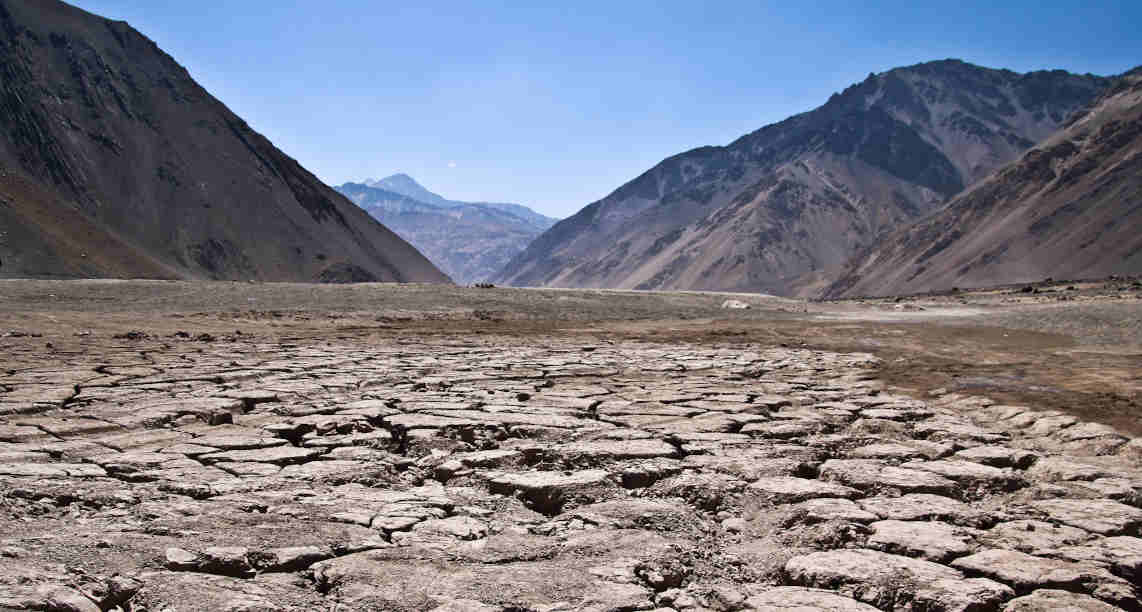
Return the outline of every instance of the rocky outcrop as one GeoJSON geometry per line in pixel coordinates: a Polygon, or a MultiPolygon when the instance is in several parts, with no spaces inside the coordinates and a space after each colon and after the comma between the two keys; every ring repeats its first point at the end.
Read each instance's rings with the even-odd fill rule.
{"type": "Polygon", "coordinates": [[[137,277],[295,281],[406,281],[447,282],[447,278],[407,243],[314,177],[199,86],[182,66],[126,23],[109,21],[55,0],[36,2],[5,0],[0,1],[0,228],[0,275],[7,277],[137,277]]]}
{"type": "Polygon", "coordinates": [[[895,69],[869,78],[832,97],[823,106],[753,132],[724,147],[703,147],[671,157],[597,202],[551,228],[504,268],[495,282],[524,286],[591,287],[757,291],[779,294],[813,294],[833,279],[852,254],[873,243],[879,234],[916,220],[942,206],[947,200],[1056,131],[1071,113],[1084,107],[1108,85],[1108,79],[1059,71],[1020,74],[948,60],[895,69]]]}

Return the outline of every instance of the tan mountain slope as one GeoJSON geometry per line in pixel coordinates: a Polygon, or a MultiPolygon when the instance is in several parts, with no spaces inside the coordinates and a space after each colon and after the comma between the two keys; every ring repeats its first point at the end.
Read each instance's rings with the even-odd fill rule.
{"type": "Polygon", "coordinates": [[[826,291],[827,296],[884,295],[1041,280],[1046,277],[1073,279],[1142,272],[1142,67],[1127,74],[1064,129],[950,203],[946,208],[919,223],[890,235],[853,259],[843,276],[826,291]]]}
{"type": "Polygon", "coordinates": [[[447,278],[413,248],[285,155],[197,84],[180,65],[126,23],[109,21],[55,0],[0,0],[0,223],[0,276],[126,276],[277,280],[370,280],[447,282],[447,278]]]}
{"type": "Polygon", "coordinates": [[[810,294],[839,271],[848,258],[884,230],[915,220],[943,205],[952,196],[1055,131],[1072,112],[1085,106],[1108,84],[1106,78],[1055,71],[1020,74],[947,60],[891,70],[848,88],[817,109],[761,129],[724,147],[705,147],[674,156],[540,236],[499,274],[497,282],[518,285],[663,289],[756,290],[779,294],[810,294]]]}

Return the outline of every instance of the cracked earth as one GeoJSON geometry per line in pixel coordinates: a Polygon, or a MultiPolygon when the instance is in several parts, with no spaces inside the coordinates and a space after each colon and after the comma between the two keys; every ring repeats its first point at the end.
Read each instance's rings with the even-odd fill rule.
{"type": "Polygon", "coordinates": [[[1033,405],[1009,405],[961,391],[905,392],[881,380],[881,358],[869,352],[835,351],[772,343],[655,341],[653,335],[389,333],[381,335],[282,338],[248,333],[78,333],[67,347],[47,346],[41,335],[9,332],[0,371],[0,610],[210,610],[665,611],[810,610],[1016,611],[1142,609],[1142,444],[1115,428],[1033,405]]]}

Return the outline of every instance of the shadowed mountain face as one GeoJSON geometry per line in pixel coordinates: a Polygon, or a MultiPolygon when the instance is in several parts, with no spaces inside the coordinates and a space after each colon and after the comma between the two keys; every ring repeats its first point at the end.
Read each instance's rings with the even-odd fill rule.
{"type": "Polygon", "coordinates": [[[840,278],[825,292],[829,297],[896,294],[1041,280],[1046,277],[1076,279],[1120,274],[1133,275],[1142,271],[1142,138],[1142,66],[1121,78],[1084,112],[1071,120],[1066,127],[951,202],[946,208],[916,224],[891,234],[854,258],[840,278]]]}
{"type": "Polygon", "coordinates": [[[369,180],[364,183],[345,183],[337,189],[418,249],[457,283],[466,284],[488,280],[533,240],[556,221],[519,204],[473,203],[448,200],[424,188],[409,176],[398,174],[379,180],[369,180]]]}
{"type": "Polygon", "coordinates": [[[1109,83],[1105,78],[1056,71],[1021,74],[948,60],[901,68],[873,76],[833,97],[822,107],[761,129],[723,147],[703,147],[670,158],[546,232],[499,273],[497,282],[515,285],[757,291],[780,294],[813,294],[836,275],[850,256],[885,231],[913,221],[945,204],[949,198],[1057,130],[1069,114],[1090,102],[1109,83]]]}
{"type": "Polygon", "coordinates": [[[447,278],[412,247],[313,176],[196,84],[184,68],[126,23],[109,21],[55,0],[0,0],[0,276],[91,276],[334,281],[367,280],[447,282],[447,278]]]}

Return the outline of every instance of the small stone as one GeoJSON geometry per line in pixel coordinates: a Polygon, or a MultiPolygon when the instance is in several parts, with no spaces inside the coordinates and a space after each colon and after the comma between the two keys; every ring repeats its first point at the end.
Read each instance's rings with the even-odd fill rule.
{"type": "Polygon", "coordinates": [[[195,571],[199,565],[199,555],[180,548],[173,547],[167,549],[165,553],[165,564],[167,568],[176,571],[195,571]]]}
{"type": "Polygon", "coordinates": [[[1035,508],[1046,513],[1050,518],[1065,524],[1106,536],[1123,535],[1138,536],[1142,530],[1142,510],[1109,500],[1052,499],[1035,502],[1030,504],[1035,508]]]}
{"type": "Polygon", "coordinates": [[[919,609],[946,612],[967,612],[997,608],[1001,602],[1014,596],[1012,589],[995,581],[980,578],[966,579],[959,571],[931,562],[871,550],[856,549],[819,552],[792,558],[785,566],[785,571],[790,580],[800,586],[836,589],[839,593],[888,609],[919,609]]]}
{"type": "Polygon", "coordinates": [[[317,562],[332,557],[330,553],[316,546],[301,546],[270,549],[249,555],[255,568],[262,571],[277,572],[300,571],[317,562]]]}
{"type": "Polygon", "coordinates": [[[971,539],[959,529],[943,523],[924,521],[900,521],[888,520],[875,522],[869,525],[873,531],[868,540],[867,546],[876,550],[943,563],[971,551],[971,539]]]}
{"type": "Polygon", "coordinates": [[[809,612],[815,610],[827,610],[833,612],[878,612],[877,608],[828,590],[797,587],[783,586],[768,589],[747,599],[745,609],[758,612],[809,612]]]}
{"type": "Polygon", "coordinates": [[[1120,608],[1105,603],[1086,595],[1053,589],[1039,589],[1028,595],[1010,600],[1002,609],[1002,612],[1053,612],[1063,610],[1071,612],[1120,612],[1120,608]]]}
{"type": "Polygon", "coordinates": [[[769,477],[759,479],[748,486],[747,491],[755,495],[765,502],[771,504],[786,504],[804,501],[809,499],[830,497],[843,498],[852,498],[861,494],[858,490],[834,483],[794,477],[769,477]]]}
{"type": "Polygon", "coordinates": [[[991,549],[952,561],[951,565],[972,575],[984,576],[1008,584],[1020,592],[1027,592],[1041,588],[1058,588],[1066,590],[1081,590],[1101,599],[1120,605],[1125,602],[1138,602],[1132,586],[1126,581],[1102,569],[1068,561],[1042,558],[1011,550],[991,549]]]}

